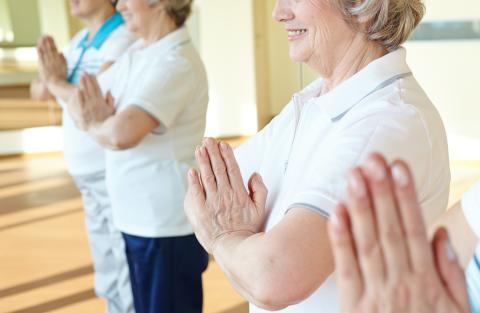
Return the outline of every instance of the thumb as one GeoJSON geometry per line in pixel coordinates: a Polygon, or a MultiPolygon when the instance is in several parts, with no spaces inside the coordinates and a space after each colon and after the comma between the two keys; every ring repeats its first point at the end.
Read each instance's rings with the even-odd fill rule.
{"type": "Polygon", "coordinates": [[[265,208],[268,191],[266,187],[260,174],[256,173],[255,173],[250,177],[248,185],[250,193],[250,196],[257,208],[265,208]]]}
{"type": "Polygon", "coordinates": [[[462,309],[462,312],[469,312],[469,302],[468,300],[466,284],[464,272],[460,266],[455,252],[450,242],[448,234],[444,228],[440,228],[435,232],[432,243],[437,269],[440,275],[440,278],[447,290],[447,292],[455,303],[462,309]]]}
{"type": "Polygon", "coordinates": [[[115,109],[115,103],[114,98],[111,92],[109,91],[108,90],[106,97],[106,102],[107,104],[110,108],[115,109]]]}

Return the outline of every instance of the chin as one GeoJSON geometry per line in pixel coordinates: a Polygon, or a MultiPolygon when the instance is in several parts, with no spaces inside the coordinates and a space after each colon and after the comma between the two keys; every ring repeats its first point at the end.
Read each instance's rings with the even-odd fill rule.
{"type": "Polygon", "coordinates": [[[135,27],[135,25],[127,20],[125,20],[125,26],[127,30],[133,33],[136,33],[137,27],[135,27]]]}
{"type": "Polygon", "coordinates": [[[305,63],[308,59],[305,55],[306,55],[306,53],[298,51],[294,51],[290,50],[289,54],[290,58],[293,62],[301,63],[305,63]]]}

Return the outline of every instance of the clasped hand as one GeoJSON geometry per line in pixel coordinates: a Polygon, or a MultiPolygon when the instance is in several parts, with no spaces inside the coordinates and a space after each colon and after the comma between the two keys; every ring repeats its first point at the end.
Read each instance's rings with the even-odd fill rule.
{"type": "Polygon", "coordinates": [[[67,71],[67,63],[65,58],[63,54],[59,53],[55,43],[52,37],[48,36],[44,36],[39,39],[37,46],[37,50],[39,58],[38,66],[39,70],[39,74],[40,80],[47,84],[58,81],[66,81],[67,71]]]}
{"type": "Polygon", "coordinates": [[[114,100],[110,92],[107,93],[106,97],[103,96],[101,89],[95,76],[86,74],[83,74],[80,80],[80,83],[69,100],[69,111],[78,128],[87,131],[97,124],[105,121],[106,119],[115,114],[115,109],[114,100]]]}
{"type": "Polygon", "coordinates": [[[184,203],[187,216],[193,227],[198,240],[209,253],[213,253],[218,244],[225,236],[233,234],[253,235],[262,231],[264,225],[266,213],[265,206],[267,195],[267,190],[260,175],[255,173],[250,178],[248,184],[248,192],[245,187],[238,164],[234,156],[232,148],[226,143],[207,138],[201,147],[197,148],[195,155],[199,167],[199,171],[192,169],[188,175],[188,191],[184,203]]]}

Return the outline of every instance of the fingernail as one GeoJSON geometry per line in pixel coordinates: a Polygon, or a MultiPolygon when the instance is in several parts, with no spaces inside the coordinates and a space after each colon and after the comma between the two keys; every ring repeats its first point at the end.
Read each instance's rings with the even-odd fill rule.
{"type": "Polygon", "coordinates": [[[457,255],[454,248],[453,247],[449,238],[448,233],[446,236],[447,238],[445,242],[445,252],[447,259],[451,262],[456,262],[458,259],[457,255]]]}
{"type": "Polygon", "coordinates": [[[369,161],[368,159],[366,166],[369,170],[369,172],[374,180],[374,181],[379,182],[383,181],[386,177],[386,172],[384,167],[382,164],[375,160],[370,159],[369,161]]]}
{"type": "Polygon", "coordinates": [[[361,198],[365,196],[366,196],[366,187],[364,181],[357,170],[354,170],[349,174],[348,181],[352,191],[357,198],[361,198]]]}
{"type": "Polygon", "coordinates": [[[228,147],[228,145],[224,142],[220,142],[220,149],[223,151],[227,151],[228,147]]]}
{"type": "Polygon", "coordinates": [[[256,177],[257,180],[261,183],[263,183],[263,179],[261,175],[259,173],[255,173],[256,177]]]}
{"type": "Polygon", "coordinates": [[[189,171],[189,175],[191,178],[195,178],[196,174],[194,169],[190,169],[189,171]]]}
{"type": "Polygon", "coordinates": [[[210,146],[213,145],[213,141],[212,138],[206,138],[205,141],[206,145],[210,146]]]}
{"type": "Polygon", "coordinates": [[[392,169],[392,175],[395,182],[398,186],[402,187],[406,187],[410,183],[410,179],[408,174],[405,168],[404,167],[397,164],[395,164],[392,169]]]}

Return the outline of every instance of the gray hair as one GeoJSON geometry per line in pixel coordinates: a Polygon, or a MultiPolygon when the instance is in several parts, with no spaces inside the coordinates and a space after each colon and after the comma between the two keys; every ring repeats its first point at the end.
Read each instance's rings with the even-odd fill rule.
{"type": "Polygon", "coordinates": [[[151,5],[164,1],[166,2],[166,9],[167,13],[174,21],[177,27],[183,26],[190,15],[191,11],[191,8],[193,0],[148,0],[148,3],[151,5]]]}
{"type": "Polygon", "coordinates": [[[332,4],[342,12],[348,22],[355,26],[354,18],[357,17],[361,20],[366,22],[366,27],[365,32],[369,40],[378,42],[389,50],[394,50],[408,39],[423,17],[425,12],[425,8],[421,0],[362,0],[360,4],[358,0],[330,0],[332,4]]]}

